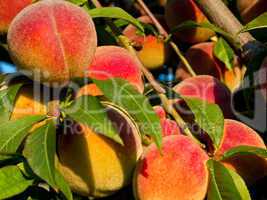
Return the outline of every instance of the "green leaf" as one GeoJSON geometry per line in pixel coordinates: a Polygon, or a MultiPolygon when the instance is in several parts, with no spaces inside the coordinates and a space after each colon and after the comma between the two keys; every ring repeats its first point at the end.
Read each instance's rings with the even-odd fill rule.
{"type": "Polygon", "coordinates": [[[186,103],[194,114],[196,123],[200,126],[200,128],[204,130],[210,137],[214,144],[215,148],[218,148],[220,144],[221,140],[223,136],[224,124],[224,117],[222,112],[219,106],[216,104],[209,103],[206,101],[195,98],[183,97],[186,103]]]}
{"type": "Polygon", "coordinates": [[[215,200],[213,199],[220,200],[251,200],[251,198],[249,192],[245,183],[241,177],[235,172],[231,170],[226,168],[223,164],[214,160],[210,159],[207,163],[210,173],[210,181],[208,193],[208,200],[215,200]]]}
{"type": "Polygon", "coordinates": [[[140,22],[132,16],[122,9],[118,7],[105,7],[101,8],[98,8],[92,9],[88,11],[89,13],[92,18],[101,18],[99,17],[109,18],[122,19],[127,21],[135,26],[140,30],[143,32],[144,32],[144,29],[140,22]]]}
{"type": "Polygon", "coordinates": [[[4,199],[9,198],[18,194],[26,190],[33,182],[33,180],[30,180],[26,179],[20,170],[17,166],[9,166],[0,169],[0,199],[4,199]]]}
{"type": "Polygon", "coordinates": [[[64,195],[65,196],[67,200],[73,200],[73,198],[71,190],[69,186],[65,181],[63,177],[57,169],[55,172],[55,179],[56,185],[64,195]]]}
{"type": "Polygon", "coordinates": [[[44,117],[46,116],[28,116],[21,119],[14,121],[9,121],[0,126],[0,152],[3,153],[15,153],[25,137],[26,137],[29,131],[34,124],[46,118],[44,117]]]}
{"type": "Polygon", "coordinates": [[[260,29],[267,28],[267,12],[264,13],[253,20],[244,26],[245,27],[241,29],[240,33],[249,31],[257,29],[260,29]]]}
{"type": "Polygon", "coordinates": [[[63,110],[64,113],[75,121],[87,125],[98,133],[106,136],[121,144],[123,144],[123,142],[119,135],[117,130],[114,127],[108,117],[105,107],[99,102],[98,98],[91,96],[81,96],[81,97],[77,99],[74,103],[67,108],[63,110]]]}
{"type": "MultiPolygon", "coordinates": [[[[171,33],[176,33],[174,32],[181,31],[187,29],[198,28],[198,27],[202,28],[206,28],[211,30],[223,36],[228,40],[232,41],[236,41],[235,40],[233,36],[222,29],[214,25],[209,22],[206,22],[198,23],[194,21],[190,20],[189,20],[187,21],[186,21],[173,28],[171,31],[171,33]]],[[[237,43],[236,45],[238,45],[237,43]]]]}
{"type": "Polygon", "coordinates": [[[223,38],[219,38],[215,45],[213,52],[216,57],[226,65],[227,69],[232,70],[233,67],[234,53],[233,49],[230,46],[223,38]]]}
{"type": "Polygon", "coordinates": [[[11,113],[12,112],[16,97],[17,94],[22,85],[23,84],[18,84],[11,86],[4,90],[1,90],[0,93],[0,124],[1,124],[9,120],[11,113]]]}
{"type": "Polygon", "coordinates": [[[224,160],[235,156],[242,155],[255,155],[260,157],[267,158],[267,150],[265,149],[252,146],[240,146],[232,148],[231,149],[224,153],[220,160],[224,160]]]}
{"type": "Polygon", "coordinates": [[[23,154],[26,158],[30,166],[34,173],[43,179],[49,184],[52,186],[55,186],[55,166],[56,144],[56,129],[53,121],[51,120],[47,122],[47,123],[36,130],[27,138],[25,146],[23,152],[23,154]]]}
{"type": "Polygon", "coordinates": [[[127,111],[133,118],[139,126],[140,131],[143,136],[150,135],[154,140],[157,146],[161,148],[162,140],[162,131],[160,125],[159,127],[160,121],[159,119],[153,110],[152,106],[149,103],[147,98],[141,94],[131,85],[127,81],[120,79],[110,79],[105,81],[101,80],[93,80],[95,84],[99,87],[106,97],[112,102],[118,105],[127,111]]]}

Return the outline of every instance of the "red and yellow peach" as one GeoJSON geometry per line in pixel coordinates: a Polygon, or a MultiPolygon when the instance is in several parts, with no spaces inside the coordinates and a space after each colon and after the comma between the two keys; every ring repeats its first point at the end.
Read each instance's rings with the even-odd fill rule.
{"type": "MultiPolygon", "coordinates": [[[[264,142],[260,136],[252,129],[244,124],[240,122],[233,120],[226,119],[224,123],[224,132],[223,137],[221,143],[219,147],[215,153],[215,158],[219,158],[226,152],[232,148],[240,146],[252,146],[260,148],[266,149],[264,142]]],[[[225,166],[235,170],[238,173],[244,178],[248,184],[253,184],[257,180],[263,177],[267,174],[267,163],[266,159],[259,157],[255,155],[238,155],[240,156],[235,156],[224,161],[225,166]]]]}
{"type": "Polygon", "coordinates": [[[58,151],[60,164],[59,167],[62,174],[71,187],[72,191],[84,196],[99,197],[109,196],[122,188],[130,184],[137,161],[142,153],[142,146],[140,137],[135,125],[129,117],[122,112],[109,106],[108,108],[108,114],[110,119],[117,127],[124,144],[123,146],[96,132],[87,126],[80,124],[73,124],[67,134],[60,135],[58,145],[58,151]]]}
{"type": "MultiPolygon", "coordinates": [[[[165,44],[164,39],[160,38],[157,36],[150,34],[146,36],[138,35],[136,27],[135,28],[133,25],[129,25],[124,29],[123,34],[128,37],[136,48],[137,50],[137,54],[143,65],[147,68],[152,70],[155,69],[162,67],[166,60],[168,56],[167,46],[165,44]]],[[[138,18],[142,23],[149,24],[153,24],[151,20],[148,16],[142,16],[138,18]]]]}
{"type": "Polygon", "coordinates": [[[150,145],[141,159],[136,169],[133,183],[135,198],[139,200],[164,199],[202,200],[205,198],[208,189],[209,175],[206,163],[209,158],[205,151],[200,148],[191,138],[181,135],[176,135],[174,136],[168,136],[163,138],[162,154],[158,149],[154,143],[150,145]]]}
{"type": "Polygon", "coordinates": [[[97,43],[96,33],[94,24],[90,16],[81,8],[69,2],[58,0],[44,0],[33,4],[24,9],[16,16],[10,25],[7,38],[9,50],[11,56],[14,62],[20,69],[29,70],[32,74],[26,73],[34,79],[47,84],[64,84],[70,81],[70,79],[78,77],[84,77],[86,68],[92,61],[95,51],[97,43]]]}
{"type": "MultiPolygon", "coordinates": [[[[173,89],[179,94],[185,97],[189,97],[198,98],[206,101],[210,103],[214,103],[219,105],[226,118],[232,118],[233,116],[231,109],[231,93],[229,89],[222,83],[217,79],[211,76],[205,75],[200,75],[194,77],[188,78],[181,82],[176,85],[173,89]]],[[[180,105],[181,105],[183,101],[179,100],[178,100],[176,104],[177,109],[182,108],[180,105]]],[[[180,111],[178,112],[182,112],[184,111],[180,111]]]]}
{"type": "Polygon", "coordinates": [[[104,80],[112,78],[120,78],[126,80],[131,84],[141,93],[143,92],[144,88],[144,84],[142,79],[141,64],[137,57],[130,54],[126,49],[116,46],[101,46],[97,48],[95,55],[91,64],[88,69],[88,77],[99,80],[104,80]]]}

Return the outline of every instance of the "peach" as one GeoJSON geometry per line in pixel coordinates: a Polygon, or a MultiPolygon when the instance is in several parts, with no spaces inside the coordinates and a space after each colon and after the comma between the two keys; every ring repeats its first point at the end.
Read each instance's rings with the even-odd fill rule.
{"type": "Polygon", "coordinates": [[[60,0],[44,0],[28,6],[15,17],[10,26],[7,37],[9,50],[11,56],[13,60],[21,69],[28,70],[28,75],[37,80],[47,84],[64,84],[70,81],[70,79],[78,77],[84,77],[86,68],[91,62],[95,52],[97,41],[95,27],[91,18],[83,9],[71,3],[60,0]]]}
{"type": "Polygon", "coordinates": [[[166,119],[166,113],[163,107],[161,106],[154,106],[153,108],[155,112],[160,119],[166,119]]]}
{"type": "MultiPolygon", "coordinates": [[[[138,35],[136,27],[132,25],[128,25],[123,32],[123,34],[129,38],[132,42],[135,47],[136,47],[138,56],[141,61],[145,67],[152,70],[155,69],[162,67],[166,60],[168,56],[167,47],[165,44],[164,40],[154,35],[150,34],[146,36],[138,35]]],[[[151,20],[148,16],[142,16],[137,19],[146,24],[153,24],[151,20]]]]}
{"type": "MultiPolygon", "coordinates": [[[[173,89],[179,94],[186,97],[192,97],[201,99],[206,101],[210,103],[215,103],[219,105],[223,112],[225,117],[228,118],[233,117],[233,115],[231,109],[231,93],[227,87],[217,79],[211,76],[205,75],[200,75],[198,76],[189,78],[177,84],[173,89]]],[[[182,102],[182,101],[178,100],[176,105],[178,109],[182,102]]]]}
{"type": "MultiPolygon", "coordinates": [[[[197,21],[195,22],[200,23],[208,21],[207,19],[202,12],[194,2],[194,0],[169,0],[166,5],[165,8],[165,18],[167,23],[170,28],[171,29],[188,20],[197,21]]],[[[177,39],[183,42],[190,43],[192,44],[206,41],[212,36],[216,33],[208,29],[204,28],[195,28],[193,29],[180,31],[175,33],[175,35],[177,39]]]]}
{"type": "Polygon", "coordinates": [[[108,109],[108,114],[110,119],[117,127],[125,146],[123,146],[104,136],[81,124],[78,126],[73,124],[68,134],[60,134],[58,142],[58,152],[60,164],[60,170],[66,180],[69,184],[73,192],[75,192],[83,196],[98,197],[108,196],[114,193],[130,183],[137,161],[142,153],[142,145],[140,136],[134,123],[124,112],[109,106],[108,109]]]}
{"type": "Polygon", "coordinates": [[[164,199],[196,200],[201,200],[205,198],[207,192],[209,179],[209,175],[206,163],[209,158],[205,151],[200,148],[191,138],[181,135],[176,135],[174,136],[168,136],[163,138],[162,154],[160,153],[155,144],[151,144],[139,162],[135,172],[133,183],[135,197],[139,200],[164,199]]]}
{"type": "MultiPolygon", "coordinates": [[[[241,146],[252,146],[260,148],[267,149],[262,139],[254,130],[242,123],[237,121],[233,120],[226,119],[224,125],[224,132],[223,137],[221,143],[219,147],[215,153],[215,158],[220,158],[223,154],[229,150],[234,147],[241,146]]],[[[241,175],[248,184],[252,184],[257,180],[263,177],[267,174],[267,161],[264,159],[254,155],[242,155],[236,156],[231,158],[224,161],[225,166],[229,167],[234,170],[241,175]]]]}
{"type": "Polygon", "coordinates": [[[258,16],[265,12],[267,12],[267,7],[266,0],[237,0],[237,8],[243,21],[246,23],[250,22],[252,20],[258,16]]]}
{"type": "Polygon", "coordinates": [[[162,130],[162,135],[163,137],[171,135],[177,135],[182,134],[182,130],[175,121],[170,119],[166,118],[166,113],[164,109],[160,106],[154,106],[153,108],[155,112],[160,119],[160,122],[162,130]]]}
{"type": "Polygon", "coordinates": [[[43,96],[40,91],[36,91],[35,93],[32,85],[24,85],[18,92],[16,96],[15,102],[11,116],[10,120],[16,120],[26,116],[37,115],[46,115],[48,111],[47,108],[46,102],[43,98],[43,96]]]}
{"type": "Polygon", "coordinates": [[[34,2],[36,0],[0,0],[0,34],[3,33],[7,33],[9,26],[11,22],[14,18],[21,10],[34,2]]]}
{"type": "Polygon", "coordinates": [[[144,91],[144,84],[142,79],[141,64],[137,58],[132,55],[125,49],[120,47],[114,46],[101,46],[97,48],[92,64],[88,67],[88,77],[99,80],[104,80],[112,78],[120,78],[126,80],[131,84],[141,93],[144,91]]]}
{"type": "MultiPolygon", "coordinates": [[[[214,43],[212,42],[203,42],[205,43],[200,43],[192,46],[188,49],[185,55],[185,56],[195,72],[199,75],[210,75],[215,77],[219,79],[222,77],[222,68],[224,68],[223,64],[219,60],[214,57],[213,52],[214,43]]],[[[183,64],[184,63],[180,63],[177,70],[176,74],[177,78],[184,80],[185,79],[190,77],[191,76],[183,64]]]]}
{"type": "MultiPolygon", "coordinates": [[[[201,75],[209,75],[213,76],[218,79],[223,80],[226,85],[232,90],[236,89],[240,84],[243,76],[243,72],[237,58],[235,62],[232,70],[228,70],[224,64],[215,57],[213,53],[214,47],[214,42],[203,42],[205,43],[200,43],[192,46],[188,49],[185,55],[192,68],[196,74],[201,75]]],[[[184,65],[180,63],[177,69],[176,73],[176,77],[183,80],[191,76],[184,65]]]]}

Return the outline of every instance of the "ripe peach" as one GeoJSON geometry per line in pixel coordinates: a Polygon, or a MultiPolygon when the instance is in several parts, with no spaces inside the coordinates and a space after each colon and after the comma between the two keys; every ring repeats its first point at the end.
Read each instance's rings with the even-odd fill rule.
{"type": "MultiPolygon", "coordinates": [[[[156,69],[162,67],[165,62],[168,55],[167,54],[167,48],[163,39],[161,39],[154,35],[150,34],[146,36],[138,35],[136,27],[132,25],[128,25],[123,32],[123,34],[129,38],[133,43],[136,48],[142,50],[137,50],[137,53],[139,58],[145,67],[152,70],[152,69],[156,69]]],[[[142,16],[137,19],[146,24],[153,24],[151,20],[148,16],[142,16]]]]}
{"type": "MultiPolygon", "coordinates": [[[[169,0],[166,5],[165,8],[165,18],[168,25],[171,29],[172,29],[178,25],[188,20],[190,20],[195,21],[199,23],[205,22],[208,20],[207,19],[202,12],[197,6],[194,2],[194,0],[169,0]]],[[[210,37],[214,35],[214,32],[204,28],[194,28],[194,29],[179,31],[181,32],[176,32],[175,36],[182,42],[193,43],[191,44],[207,41],[210,37]]]]}
{"type": "Polygon", "coordinates": [[[237,7],[241,17],[244,22],[247,23],[249,22],[258,16],[265,12],[267,12],[267,5],[265,0],[237,0],[237,7]]]}
{"type": "MultiPolygon", "coordinates": [[[[205,43],[200,43],[192,46],[188,49],[185,55],[185,56],[195,72],[199,75],[210,75],[215,77],[219,79],[222,77],[222,68],[224,68],[223,64],[219,60],[214,57],[213,52],[214,43],[212,42],[203,42],[205,43]]],[[[176,74],[177,78],[179,78],[183,80],[190,77],[189,73],[183,64],[184,63],[180,63],[177,70],[176,74]]]]}
{"type": "MultiPolygon", "coordinates": [[[[205,75],[200,75],[198,76],[189,78],[177,84],[174,88],[175,91],[179,94],[186,97],[193,97],[208,101],[210,103],[215,103],[219,105],[223,112],[225,117],[228,118],[232,117],[231,104],[231,93],[227,87],[217,79],[211,76],[205,75]]],[[[182,102],[182,101],[178,100],[177,103],[177,107],[179,107],[182,102]]],[[[178,111],[181,112],[183,111],[178,111]]]]}
{"type": "MultiPolygon", "coordinates": [[[[214,46],[214,42],[205,42],[194,45],[188,49],[185,56],[193,69],[198,75],[209,75],[213,76],[218,79],[223,80],[226,85],[232,90],[236,89],[240,84],[243,76],[243,72],[237,59],[232,70],[228,70],[225,65],[214,56],[213,52],[214,46]]],[[[183,80],[191,76],[184,65],[180,63],[176,72],[176,77],[183,80]]]]}
{"type": "Polygon", "coordinates": [[[24,85],[18,92],[16,96],[15,102],[11,116],[10,120],[16,120],[26,116],[35,115],[46,115],[48,111],[47,109],[46,102],[43,98],[42,94],[38,91],[34,92],[33,86],[31,85],[24,85]]]}
{"type": "Polygon", "coordinates": [[[117,127],[125,146],[123,146],[96,132],[84,125],[72,125],[71,130],[68,134],[61,134],[59,137],[58,150],[60,165],[60,170],[73,191],[83,196],[100,197],[108,196],[119,190],[131,182],[132,175],[138,159],[142,153],[142,146],[139,134],[133,121],[121,111],[108,106],[108,114],[110,119],[117,127]]]}
{"type": "Polygon", "coordinates": [[[91,17],[81,8],[68,2],[60,0],[44,0],[28,6],[15,17],[10,26],[7,37],[10,55],[18,67],[32,72],[31,77],[46,84],[57,83],[62,84],[67,82],[72,78],[81,77],[85,76],[84,72],[87,66],[91,63],[96,49],[97,41],[95,28],[91,17]]]}
{"type": "Polygon", "coordinates": [[[207,194],[209,174],[208,176],[208,170],[206,166],[206,162],[209,158],[205,151],[200,148],[191,138],[181,135],[177,135],[173,136],[163,137],[162,156],[155,144],[151,144],[139,162],[135,172],[133,184],[135,197],[139,200],[164,199],[203,200],[207,194]]]}
{"type": "Polygon", "coordinates": [[[33,3],[36,0],[0,0],[0,34],[3,33],[7,33],[9,26],[14,17],[24,8],[29,5],[33,3]]]}
{"type": "MultiPolygon", "coordinates": [[[[220,145],[219,149],[215,153],[215,157],[219,158],[227,151],[234,147],[241,146],[253,146],[266,149],[266,147],[262,139],[254,130],[242,123],[237,121],[233,120],[226,119],[224,125],[224,131],[223,138],[220,145]]],[[[257,156],[251,155],[242,155],[236,156],[231,158],[224,161],[224,164],[228,167],[237,171],[246,181],[249,184],[253,183],[257,180],[263,177],[267,174],[267,161],[264,159],[257,156]]]]}
{"type": "Polygon", "coordinates": [[[154,106],[153,108],[155,112],[160,119],[166,119],[166,113],[163,107],[159,106],[154,106]]]}
{"type": "Polygon", "coordinates": [[[182,130],[175,121],[170,119],[166,118],[166,113],[164,109],[160,106],[154,106],[153,108],[157,115],[160,119],[161,126],[162,130],[162,135],[163,137],[171,135],[177,135],[182,134],[182,130]]]}
{"type": "Polygon", "coordinates": [[[94,79],[103,80],[111,78],[120,78],[126,80],[130,83],[141,93],[143,92],[144,88],[144,84],[142,79],[142,75],[140,66],[141,64],[137,58],[132,55],[125,49],[120,47],[114,46],[101,46],[97,48],[92,64],[88,67],[89,77],[94,79]]]}

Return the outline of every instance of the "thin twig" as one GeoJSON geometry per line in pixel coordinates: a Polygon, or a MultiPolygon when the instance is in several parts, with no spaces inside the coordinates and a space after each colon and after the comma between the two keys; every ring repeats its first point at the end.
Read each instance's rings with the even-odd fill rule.
{"type": "MultiPolygon", "coordinates": [[[[140,7],[146,14],[151,20],[159,32],[165,39],[168,38],[169,35],[162,25],[159,22],[154,15],[146,5],[143,1],[144,0],[136,0],[140,6],[140,7]]],[[[170,44],[173,49],[180,59],[181,61],[184,65],[188,71],[191,75],[192,76],[196,76],[196,74],[189,63],[180,50],[178,46],[178,45],[171,41],[170,40],[170,44]]]]}

